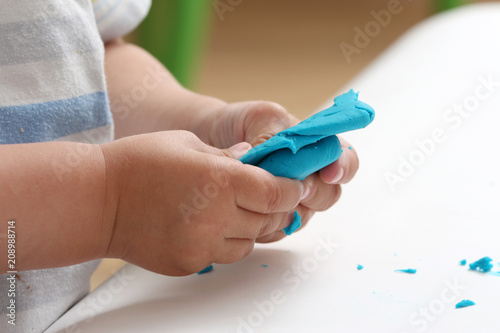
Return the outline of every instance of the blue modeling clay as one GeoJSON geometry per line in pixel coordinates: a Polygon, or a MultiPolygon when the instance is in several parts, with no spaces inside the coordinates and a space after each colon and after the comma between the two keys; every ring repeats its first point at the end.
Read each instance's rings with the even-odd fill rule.
{"type": "Polygon", "coordinates": [[[455,305],[455,307],[456,309],[476,305],[476,303],[470,300],[468,300],[464,299],[455,305]]]}
{"type": "Polygon", "coordinates": [[[491,264],[492,259],[489,257],[484,257],[468,265],[471,270],[477,270],[483,272],[488,272],[493,268],[493,264],[491,264]]]}
{"type": "Polygon", "coordinates": [[[301,218],[297,211],[295,211],[292,223],[287,227],[281,230],[283,230],[284,231],[286,235],[290,235],[300,228],[301,224],[301,218]]]}
{"type": "Polygon", "coordinates": [[[269,266],[266,264],[261,264],[262,267],[266,268],[269,266]]]}
{"type": "Polygon", "coordinates": [[[395,270],[395,272],[401,272],[410,274],[414,274],[418,271],[415,269],[408,268],[410,269],[395,270]]]}
{"type": "Polygon", "coordinates": [[[460,261],[460,265],[465,266],[467,263],[466,259],[464,259],[460,261]]]}
{"type": "Polygon", "coordinates": [[[204,274],[209,272],[213,270],[214,266],[213,268],[213,265],[211,265],[207,267],[197,273],[198,274],[204,274]]]}
{"type": "Polygon", "coordinates": [[[293,153],[290,149],[281,149],[277,150],[273,153],[268,155],[258,163],[258,166],[276,176],[294,178],[302,180],[309,175],[330,164],[341,156],[340,142],[337,136],[333,135],[303,147],[297,153],[293,153]],[[300,161],[307,161],[306,164],[300,161]]]}
{"type": "Polygon", "coordinates": [[[358,94],[352,90],[335,98],[334,105],[316,114],[294,126],[278,133],[268,140],[250,150],[240,159],[243,163],[258,166],[277,176],[302,180],[313,173],[332,163],[340,157],[342,148],[336,134],[366,127],[374,119],[374,110],[368,105],[358,100],[358,94]]]}
{"type": "Polygon", "coordinates": [[[362,265],[358,264],[357,267],[358,270],[362,270],[364,267],[362,265]]]}

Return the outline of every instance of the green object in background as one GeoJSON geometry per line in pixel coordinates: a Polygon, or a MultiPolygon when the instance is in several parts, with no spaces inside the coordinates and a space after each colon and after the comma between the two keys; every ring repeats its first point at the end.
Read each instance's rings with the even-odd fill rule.
{"type": "Polygon", "coordinates": [[[450,9],[463,5],[467,3],[467,0],[436,0],[435,2],[436,10],[438,11],[442,11],[450,9]]]}
{"type": "Polygon", "coordinates": [[[192,87],[199,63],[200,56],[204,48],[211,16],[210,10],[212,2],[208,0],[158,0],[152,2],[150,13],[138,29],[138,44],[147,50],[163,63],[183,86],[192,87]]]}

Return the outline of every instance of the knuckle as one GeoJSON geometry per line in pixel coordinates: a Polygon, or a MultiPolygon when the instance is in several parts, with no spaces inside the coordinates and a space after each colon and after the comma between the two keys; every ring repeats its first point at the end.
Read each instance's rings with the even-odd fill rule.
{"type": "Polygon", "coordinates": [[[226,259],[228,263],[234,263],[239,261],[243,259],[249,255],[252,251],[254,247],[254,241],[248,241],[248,245],[244,246],[243,246],[239,249],[231,252],[226,259]]]}
{"type": "Polygon", "coordinates": [[[266,214],[263,218],[263,224],[261,228],[255,238],[259,238],[272,232],[276,228],[277,222],[278,222],[276,214],[266,214]]]}
{"type": "Polygon", "coordinates": [[[360,161],[357,152],[354,150],[350,150],[350,156],[347,162],[347,169],[348,167],[346,181],[347,182],[354,177],[357,172],[359,168],[360,161]]]}
{"type": "Polygon", "coordinates": [[[355,175],[359,169],[359,166],[360,164],[358,159],[356,159],[355,167],[354,168],[353,175],[355,175]]]}
{"type": "Polygon", "coordinates": [[[210,247],[208,247],[204,249],[200,255],[200,257],[196,259],[197,266],[197,270],[195,271],[198,271],[208,266],[207,263],[212,263],[216,260],[218,252],[217,248],[214,246],[210,247]]]}
{"type": "Polygon", "coordinates": [[[352,168],[353,171],[351,172],[354,174],[358,171],[360,163],[358,155],[356,152],[357,151],[353,151],[352,168]]]}
{"type": "Polygon", "coordinates": [[[273,242],[278,241],[286,237],[286,234],[282,232],[273,232],[275,233],[270,234],[258,239],[258,242],[261,243],[269,243],[273,242]]]}
{"type": "Polygon", "coordinates": [[[274,116],[278,118],[283,118],[288,117],[288,113],[284,107],[274,102],[268,101],[256,101],[253,107],[254,111],[257,115],[270,115],[274,116]]]}
{"type": "Polygon", "coordinates": [[[328,209],[336,203],[340,199],[341,193],[341,186],[337,184],[334,185],[325,185],[322,189],[317,191],[311,200],[306,203],[305,202],[306,206],[316,211],[324,211],[328,209]]]}
{"type": "Polygon", "coordinates": [[[257,116],[265,118],[268,122],[272,123],[281,124],[285,128],[291,126],[294,122],[293,116],[282,106],[276,103],[272,102],[261,102],[261,103],[258,109],[257,116]]]}
{"type": "Polygon", "coordinates": [[[177,134],[183,138],[188,141],[197,141],[198,138],[197,137],[195,134],[189,131],[185,130],[176,130],[171,132],[177,134]]]}
{"type": "Polygon", "coordinates": [[[265,209],[264,213],[269,213],[274,211],[280,206],[283,199],[283,190],[281,186],[279,186],[278,182],[275,178],[271,181],[267,182],[263,185],[263,191],[265,195],[263,197],[265,201],[265,205],[266,209],[265,209]]]}
{"type": "Polygon", "coordinates": [[[308,223],[314,214],[316,212],[312,209],[304,208],[306,209],[301,210],[300,214],[302,218],[302,227],[305,227],[308,223]]]}
{"type": "Polygon", "coordinates": [[[328,195],[323,209],[321,210],[326,210],[332,206],[336,203],[337,203],[341,196],[342,190],[341,186],[336,184],[337,185],[332,185],[332,187],[329,193],[329,197],[328,195]]]}
{"type": "Polygon", "coordinates": [[[269,139],[275,134],[280,131],[294,125],[298,122],[285,108],[280,105],[273,102],[263,101],[258,101],[248,106],[249,110],[246,115],[248,118],[248,122],[252,124],[260,124],[258,135],[252,138],[250,143],[254,146],[264,142],[269,139]]]}
{"type": "Polygon", "coordinates": [[[183,276],[195,273],[201,270],[207,266],[204,266],[202,261],[200,260],[192,260],[188,259],[184,261],[186,262],[179,263],[177,266],[177,272],[179,272],[175,275],[183,276]]]}
{"type": "Polygon", "coordinates": [[[266,132],[265,132],[256,136],[251,142],[253,146],[259,145],[265,142],[274,136],[273,135],[273,134],[266,132]]]}

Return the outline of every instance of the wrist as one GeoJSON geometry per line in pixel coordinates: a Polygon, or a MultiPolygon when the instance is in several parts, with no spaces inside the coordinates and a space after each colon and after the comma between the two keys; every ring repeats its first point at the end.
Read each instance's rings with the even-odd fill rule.
{"type": "Polygon", "coordinates": [[[112,152],[113,147],[108,144],[98,145],[104,164],[104,192],[104,204],[102,216],[102,225],[104,226],[105,234],[101,258],[120,258],[121,251],[117,249],[116,243],[119,243],[116,238],[118,206],[120,195],[120,191],[118,175],[118,171],[116,167],[115,158],[114,154],[112,152]]]}

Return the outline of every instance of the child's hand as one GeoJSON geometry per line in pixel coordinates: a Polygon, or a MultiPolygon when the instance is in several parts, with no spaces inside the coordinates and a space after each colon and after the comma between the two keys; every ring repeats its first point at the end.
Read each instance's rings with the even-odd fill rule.
{"type": "MultiPolygon", "coordinates": [[[[294,117],[282,107],[274,103],[268,102],[241,102],[227,105],[216,117],[208,137],[211,144],[217,147],[225,148],[243,141],[248,142],[253,146],[260,144],[279,132],[297,124],[299,120],[294,117]]],[[[344,151],[339,159],[335,162],[303,180],[306,195],[301,201],[297,209],[302,218],[302,225],[305,225],[315,212],[326,210],[336,203],[340,196],[341,192],[340,184],[344,184],[350,181],[357,171],[359,163],[355,150],[343,139],[339,138],[344,151]]],[[[278,230],[274,233],[258,238],[258,242],[272,242],[285,237],[284,231],[278,230]]]]}
{"type": "Polygon", "coordinates": [[[243,143],[229,149],[221,150],[205,145],[192,133],[181,131],[168,131],[129,137],[102,146],[106,162],[108,191],[116,203],[116,216],[107,256],[120,258],[150,270],[169,275],[183,275],[196,272],[213,263],[230,263],[240,260],[251,252],[256,239],[265,239],[274,235],[289,224],[289,214],[298,204],[304,188],[299,181],[276,177],[257,167],[242,164],[238,160],[251,146],[243,143]]]}

